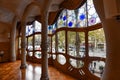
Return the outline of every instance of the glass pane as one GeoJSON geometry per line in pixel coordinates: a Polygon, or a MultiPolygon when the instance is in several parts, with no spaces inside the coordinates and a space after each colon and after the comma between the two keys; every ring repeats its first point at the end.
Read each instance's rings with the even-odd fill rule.
{"type": "Polygon", "coordinates": [[[61,31],[59,32],[58,32],[57,36],[58,34],[58,52],[66,53],[65,52],[65,31],[61,31]]]}
{"type": "Polygon", "coordinates": [[[67,26],[70,28],[75,27],[75,23],[76,21],[75,17],[74,10],[67,10],[67,14],[68,18],[67,19],[67,26]]]}
{"type": "Polygon", "coordinates": [[[33,50],[33,36],[29,37],[28,38],[28,50],[33,50]]]}
{"type": "Polygon", "coordinates": [[[52,38],[52,53],[55,53],[55,34],[52,38]]]}
{"type": "Polygon", "coordinates": [[[21,47],[21,37],[19,37],[19,50],[21,47]]]}
{"type": "Polygon", "coordinates": [[[48,52],[51,52],[51,37],[48,36],[48,52]]]}
{"type": "Polygon", "coordinates": [[[70,58],[70,64],[75,68],[82,68],[84,66],[84,62],[82,60],[78,60],[70,58]]]}
{"type": "Polygon", "coordinates": [[[40,23],[37,21],[35,21],[35,32],[41,32],[41,23],[40,23]]]}
{"type": "Polygon", "coordinates": [[[85,33],[83,32],[79,32],[80,44],[79,56],[81,57],[85,57],[85,33]]]}
{"type": "Polygon", "coordinates": [[[36,36],[35,34],[35,50],[41,50],[41,46],[40,48],[41,42],[41,34],[37,34],[36,36]]]}
{"type": "Polygon", "coordinates": [[[97,29],[99,30],[90,31],[89,34],[89,56],[101,57],[106,58],[106,45],[105,38],[104,34],[103,29],[97,29]]]}
{"type": "Polygon", "coordinates": [[[93,4],[93,0],[87,0],[87,5],[88,17],[88,24],[89,26],[94,25],[101,22],[100,21],[98,14],[97,14],[93,4]]]}
{"type": "Polygon", "coordinates": [[[68,31],[68,43],[69,53],[68,51],[69,55],[74,56],[76,56],[76,51],[75,40],[76,36],[75,38],[76,34],[76,32],[72,32],[68,31]]]}
{"type": "Polygon", "coordinates": [[[78,14],[79,18],[77,22],[79,23],[78,26],[81,27],[86,27],[87,26],[87,22],[86,9],[86,4],[85,4],[77,10],[79,10],[79,13],[78,14]]]}
{"type": "Polygon", "coordinates": [[[68,43],[69,51],[69,55],[76,57],[85,57],[85,36],[84,32],[70,32],[69,30],[68,35],[68,43]]]}
{"type": "Polygon", "coordinates": [[[66,27],[67,23],[66,25],[67,21],[66,23],[67,17],[66,13],[67,15],[67,10],[66,9],[62,11],[58,19],[58,28],[65,27],[66,27]]]}
{"type": "Polygon", "coordinates": [[[48,34],[52,34],[57,30],[55,29],[59,26],[57,26],[57,22],[52,25],[49,25],[48,28],[48,34]]]}
{"type": "Polygon", "coordinates": [[[32,25],[27,25],[26,28],[26,36],[30,35],[34,33],[34,26],[32,25]]]}
{"type": "Polygon", "coordinates": [[[57,61],[62,65],[64,65],[66,63],[66,59],[65,56],[64,56],[60,54],[57,56],[57,61]]]}
{"type": "Polygon", "coordinates": [[[37,51],[35,53],[35,57],[39,59],[42,57],[41,52],[37,51]]]}
{"type": "Polygon", "coordinates": [[[89,69],[91,73],[99,77],[102,77],[103,71],[104,71],[105,63],[106,62],[100,61],[92,61],[89,65],[89,69]]]}

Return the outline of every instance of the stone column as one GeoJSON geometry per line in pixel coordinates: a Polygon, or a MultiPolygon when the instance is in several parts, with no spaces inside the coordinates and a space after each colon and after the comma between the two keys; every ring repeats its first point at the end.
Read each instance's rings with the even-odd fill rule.
{"type": "MultiPolygon", "coordinates": [[[[120,80],[120,60],[119,62],[120,56],[120,21],[117,20],[113,17],[112,17],[108,19],[106,19],[104,10],[103,1],[104,0],[94,0],[94,3],[97,11],[101,19],[103,25],[104,33],[105,31],[106,44],[107,50],[106,48],[107,52],[106,59],[106,63],[103,76],[102,79],[103,80],[120,80]]],[[[109,2],[108,3],[109,5],[109,2]]]]}
{"type": "Polygon", "coordinates": [[[48,44],[47,43],[47,36],[48,38],[47,31],[47,25],[48,21],[47,23],[48,19],[47,13],[43,13],[42,18],[41,16],[42,24],[42,36],[41,34],[42,38],[42,44],[41,42],[42,53],[42,71],[41,80],[49,80],[48,73],[48,64],[47,51],[48,44]]]}
{"type": "Polygon", "coordinates": [[[42,38],[42,44],[41,42],[42,53],[42,69],[41,80],[49,80],[48,71],[48,59],[47,54],[48,42],[47,44],[48,40],[47,42],[48,37],[47,39],[48,35],[47,33],[48,21],[48,14],[49,14],[48,10],[50,6],[50,3],[53,1],[49,0],[44,0],[41,12],[41,16],[42,30],[42,36],[41,34],[42,38]]]}
{"type": "Polygon", "coordinates": [[[17,18],[15,17],[13,22],[13,26],[11,26],[10,41],[10,61],[13,61],[11,62],[16,61],[16,51],[15,53],[16,49],[16,46],[15,48],[16,42],[16,32],[17,22],[17,18]]]}
{"type": "Polygon", "coordinates": [[[27,67],[26,64],[26,26],[25,22],[21,22],[21,26],[22,30],[21,29],[22,34],[21,39],[21,64],[20,68],[22,69],[27,67]]]}

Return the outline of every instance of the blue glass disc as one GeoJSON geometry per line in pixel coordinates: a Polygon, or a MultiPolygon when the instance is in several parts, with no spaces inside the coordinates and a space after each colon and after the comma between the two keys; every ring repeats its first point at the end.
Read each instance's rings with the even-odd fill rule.
{"type": "Polygon", "coordinates": [[[67,18],[65,15],[63,18],[64,22],[67,18]]]}
{"type": "Polygon", "coordinates": [[[72,27],[73,23],[70,21],[68,24],[69,27],[72,27]]]}
{"type": "Polygon", "coordinates": [[[85,15],[83,14],[80,15],[80,20],[84,20],[85,19],[85,15]]]}

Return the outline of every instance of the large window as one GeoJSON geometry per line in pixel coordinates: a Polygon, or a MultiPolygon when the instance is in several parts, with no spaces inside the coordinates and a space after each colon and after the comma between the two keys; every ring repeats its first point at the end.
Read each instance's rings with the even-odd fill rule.
{"type": "MultiPolygon", "coordinates": [[[[96,30],[92,30],[95,28],[89,28],[101,22],[98,15],[97,14],[93,4],[93,0],[87,0],[87,1],[81,8],[74,10],[69,10],[65,9],[63,10],[58,18],[58,20],[52,25],[48,25],[48,35],[49,35],[47,40],[48,46],[47,44],[48,48],[47,52],[49,53],[48,55],[49,61],[52,56],[52,64],[57,65],[57,64],[61,67],[63,67],[61,69],[65,70],[65,69],[70,71],[70,74],[72,71],[72,74],[78,74],[78,77],[82,77],[86,75],[89,76],[86,74],[85,73],[87,69],[89,71],[86,73],[91,73],[96,76],[101,77],[102,73],[103,73],[103,69],[105,65],[106,51],[106,47],[104,33],[102,28],[102,26],[100,30],[100,27],[96,28],[96,30]],[[80,72],[80,76],[79,74],[80,72]]],[[[27,44],[28,51],[28,55],[37,61],[36,59],[40,59],[42,58],[41,45],[41,41],[42,39],[41,34],[42,24],[37,21],[36,21],[32,24],[34,25],[28,25],[26,28],[26,33],[28,46],[27,44]]],[[[20,46],[20,41],[19,44],[20,46]]]]}

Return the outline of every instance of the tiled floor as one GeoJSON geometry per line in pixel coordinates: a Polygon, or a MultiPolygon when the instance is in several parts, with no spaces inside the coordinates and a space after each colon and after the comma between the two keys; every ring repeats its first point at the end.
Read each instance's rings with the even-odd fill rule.
{"type": "MultiPolygon", "coordinates": [[[[40,64],[30,63],[31,62],[27,63],[28,65],[26,69],[22,69],[21,71],[20,66],[20,61],[15,61],[17,62],[2,63],[0,63],[0,80],[40,80],[41,74],[41,65],[40,64]]],[[[49,71],[49,76],[50,80],[77,80],[69,76],[58,71],[58,70],[51,66],[49,66],[48,73],[49,71]]]]}

